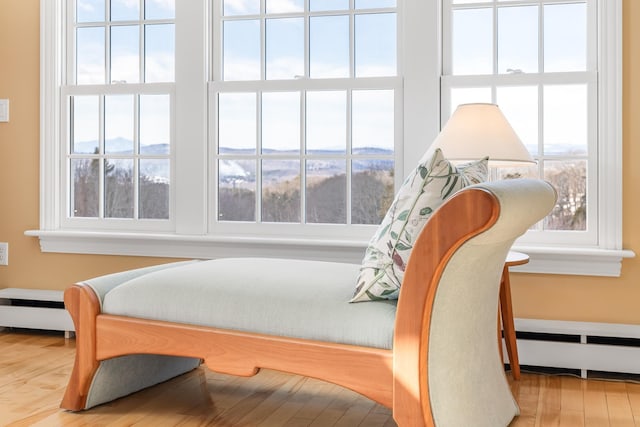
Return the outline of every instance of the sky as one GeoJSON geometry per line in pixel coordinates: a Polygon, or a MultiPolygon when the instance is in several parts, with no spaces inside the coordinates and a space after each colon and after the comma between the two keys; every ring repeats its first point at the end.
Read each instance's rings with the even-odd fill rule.
{"type": "MultiPolygon", "coordinates": [[[[586,67],[586,20],[584,3],[547,5],[540,9],[536,5],[498,8],[497,63],[499,73],[530,73],[538,71],[584,71],[586,67]],[[543,35],[538,32],[538,15],[544,13],[543,35]]],[[[539,136],[538,101],[543,98],[544,139],[548,145],[562,144],[586,151],[586,85],[566,85],[544,86],[541,99],[536,85],[517,87],[499,87],[493,100],[489,88],[457,88],[451,93],[452,109],[460,102],[497,102],[527,147],[536,147],[539,136]]],[[[393,149],[393,93],[389,91],[358,91],[350,101],[345,91],[308,92],[306,108],[320,116],[308,120],[307,142],[310,148],[337,148],[346,146],[348,101],[352,106],[353,147],[372,146],[393,149]]],[[[160,21],[143,27],[132,25],[113,26],[111,32],[111,83],[173,81],[175,45],[173,24],[160,21]],[[145,48],[141,49],[142,30],[146,33],[145,48]]],[[[348,0],[310,0],[309,78],[349,77],[349,17],[347,13],[315,14],[327,9],[342,10],[348,7],[348,0]]],[[[223,79],[228,80],[260,79],[261,37],[257,0],[223,0],[223,79]]],[[[288,17],[265,20],[265,71],[267,79],[304,79],[304,18],[296,14],[303,9],[303,0],[265,0],[267,13],[290,13],[288,17]]],[[[474,8],[453,11],[452,75],[492,73],[493,66],[493,8],[474,8]]],[[[356,77],[396,75],[396,14],[386,13],[355,14],[354,71],[356,77]]],[[[78,0],[77,59],[78,84],[104,84],[106,77],[105,27],[85,24],[104,20],[105,0],[78,0]]],[[[300,147],[301,123],[301,101],[299,92],[264,93],[262,100],[262,143],[265,148],[288,150],[300,147]]],[[[257,97],[244,94],[220,94],[221,145],[239,148],[256,146],[257,97]]],[[[133,99],[113,98],[109,102],[119,106],[106,109],[110,125],[107,137],[130,137],[133,132],[133,99]]],[[[168,112],[165,104],[146,103],[142,141],[166,142],[168,112]]],[[[77,110],[76,141],[93,140],[98,130],[94,114],[97,106],[77,110]]],[[[115,20],[134,20],[140,16],[140,2],[136,0],[111,0],[111,11],[115,20]]],[[[146,16],[155,19],[171,19],[176,12],[172,0],[145,0],[146,16]]],[[[395,0],[355,0],[356,8],[394,7],[395,0]]],[[[454,0],[454,4],[466,4],[471,0],[454,0]]],[[[95,104],[98,99],[77,101],[95,104]]]]}

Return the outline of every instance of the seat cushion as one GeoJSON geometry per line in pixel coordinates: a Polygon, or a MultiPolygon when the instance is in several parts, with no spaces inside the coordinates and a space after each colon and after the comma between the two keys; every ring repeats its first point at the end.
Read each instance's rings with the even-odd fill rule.
{"type": "Polygon", "coordinates": [[[297,260],[257,258],[227,258],[181,265],[145,274],[126,281],[106,293],[102,302],[103,313],[221,328],[226,329],[387,349],[392,348],[396,301],[377,301],[371,304],[352,304],[348,302],[353,292],[353,284],[360,268],[358,264],[297,260]]]}

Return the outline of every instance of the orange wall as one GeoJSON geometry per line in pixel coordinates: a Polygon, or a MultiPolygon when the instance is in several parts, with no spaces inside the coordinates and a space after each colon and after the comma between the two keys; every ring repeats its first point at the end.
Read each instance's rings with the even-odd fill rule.
{"type": "Polygon", "coordinates": [[[0,266],[0,288],[12,287],[52,289],[62,289],[74,282],[110,272],[161,263],[168,260],[153,258],[40,253],[38,238],[24,236],[23,231],[39,228],[39,6],[39,0],[0,0],[0,99],[10,99],[10,123],[0,123],[0,241],[9,243],[9,266],[0,266]]]}
{"type": "MultiPolygon", "coordinates": [[[[157,258],[52,254],[40,252],[38,239],[23,236],[25,230],[39,227],[39,0],[0,0],[0,98],[8,98],[11,102],[11,123],[0,123],[0,240],[10,243],[10,266],[0,266],[0,288],[10,287],[62,289],[73,282],[103,274],[168,261],[157,258]]],[[[576,276],[514,274],[512,279],[514,311],[517,317],[640,324],[640,258],[623,261],[622,277],[608,278],[576,276]]],[[[635,170],[634,160],[640,159],[640,147],[633,142],[640,140],[640,82],[630,77],[640,75],[640,26],[630,24],[640,22],[640,2],[636,0],[624,0],[624,81],[623,119],[624,145],[624,248],[640,251],[640,222],[635,217],[640,209],[640,198],[635,195],[640,185],[640,175],[635,170]]]]}

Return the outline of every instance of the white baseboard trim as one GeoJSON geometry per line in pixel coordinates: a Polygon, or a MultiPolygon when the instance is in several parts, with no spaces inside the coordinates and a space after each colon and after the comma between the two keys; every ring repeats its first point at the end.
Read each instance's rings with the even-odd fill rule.
{"type": "Polygon", "coordinates": [[[525,336],[517,339],[519,361],[521,366],[562,368],[582,371],[580,376],[587,377],[589,371],[599,371],[630,374],[640,374],[640,325],[615,324],[524,319],[515,319],[515,330],[525,336]]]}

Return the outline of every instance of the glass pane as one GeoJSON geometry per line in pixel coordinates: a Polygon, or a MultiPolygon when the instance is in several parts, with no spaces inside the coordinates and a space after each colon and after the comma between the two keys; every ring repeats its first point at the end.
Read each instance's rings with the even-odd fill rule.
{"type": "Polygon", "coordinates": [[[175,19],[175,0],[145,0],[145,19],[175,19]]]}
{"type": "Polygon", "coordinates": [[[473,103],[492,103],[491,90],[489,87],[466,87],[464,88],[457,88],[451,89],[451,109],[449,115],[450,117],[457,107],[462,104],[473,103]]]}
{"type": "Polygon", "coordinates": [[[380,224],[391,204],[394,197],[394,163],[392,159],[374,159],[370,160],[358,160],[352,162],[351,216],[353,224],[380,224]]]}
{"type": "Polygon", "coordinates": [[[331,223],[342,224],[346,223],[346,165],[344,160],[308,160],[306,164],[306,223],[331,223]]]}
{"type": "Polygon", "coordinates": [[[141,159],[139,162],[139,218],[144,219],[169,219],[170,175],[170,163],[168,159],[141,159]]]}
{"type": "Polygon", "coordinates": [[[548,5],[544,6],[544,72],[582,71],[586,70],[587,46],[587,30],[586,3],[548,5]]]}
{"type": "Polygon", "coordinates": [[[111,83],[138,83],[140,78],[139,26],[111,26],[111,83]]]}
{"type": "Polygon", "coordinates": [[[105,84],[105,27],[86,27],[76,29],[76,80],[77,84],[105,84]]]}
{"type": "Polygon", "coordinates": [[[98,22],[105,21],[105,0],[76,0],[76,22],[80,23],[91,22],[98,22]]]}
{"type": "Polygon", "coordinates": [[[170,95],[140,95],[139,116],[139,150],[141,154],[167,155],[170,151],[171,130],[170,95]]]}
{"type": "Polygon", "coordinates": [[[538,72],[538,6],[527,6],[523,7],[498,7],[498,73],[515,73],[524,72],[529,73],[538,72]]]}
{"type": "Polygon", "coordinates": [[[355,6],[357,9],[368,8],[379,8],[396,7],[396,0],[355,0],[355,6]]]}
{"type": "Polygon", "coordinates": [[[100,132],[99,111],[99,96],[74,96],[71,98],[72,112],[71,116],[73,133],[71,140],[71,153],[77,154],[82,153],[91,154],[95,154],[99,153],[99,136],[100,132]]]}
{"type": "Polygon", "coordinates": [[[521,165],[523,166],[509,167],[496,167],[491,170],[496,173],[496,177],[498,180],[505,179],[528,178],[533,179],[538,179],[540,178],[537,165],[521,165]]]}
{"type": "Polygon", "coordinates": [[[453,4],[462,4],[481,3],[490,3],[494,0],[453,0],[452,3],[453,4]]]}
{"type": "Polygon", "coordinates": [[[111,21],[134,20],[140,20],[140,5],[138,0],[110,0],[111,10],[111,21]]]}
{"type": "Polygon", "coordinates": [[[394,94],[392,90],[354,90],[352,94],[352,150],[354,154],[392,154],[394,147],[394,94]]]}
{"type": "Polygon", "coordinates": [[[293,79],[300,76],[304,76],[304,18],[284,18],[282,19],[270,19],[266,20],[266,79],[293,79]]]}
{"type": "Polygon", "coordinates": [[[262,161],[262,222],[301,222],[300,201],[300,160],[282,160],[270,159],[262,161]]]}
{"type": "Polygon", "coordinates": [[[260,14],[260,1],[252,0],[223,0],[223,14],[226,16],[239,15],[243,15],[260,14]]]}
{"type": "Polygon", "coordinates": [[[129,154],[133,153],[134,139],[134,102],[133,95],[106,95],[105,100],[104,127],[105,137],[105,153],[129,154]]]}
{"type": "Polygon", "coordinates": [[[259,80],[261,76],[260,61],[261,52],[260,45],[260,20],[242,20],[240,21],[228,21],[223,23],[224,32],[223,51],[223,79],[228,81],[231,80],[259,80]]]}
{"type": "Polygon", "coordinates": [[[174,24],[159,24],[155,25],[145,25],[145,82],[173,82],[175,79],[175,28],[174,24]]]}
{"type": "Polygon", "coordinates": [[[256,154],[256,135],[257,131],[256,118],[257,111],[256,100],[256,94],[250,93],[220,93],[218,97],[218,137],[219,153],[224,154],[238,152],[252,154],[256,154]]]}
{"type": "Polygon", "coordinates": [[[226,160],[219,160],[218,169],[218,219],[221,221],[256,221],[256,164],[255,160],[226,160]]]}
{"type": "Polygon", "coordinates": [[[314,17],[310,18],[310,78],[349,77],[349,17],[344,15],[339,16],[314,17]]]}
{"type": "Polygon", "coordinates": [[[576,160],[566,161],[544,161],[544,179],[550,182],[556,188],[558,195],[558,200],[554,209],[544,220],[544,228],[548,230],[575,230],[582,231],[586,230],[587,216],[587,207],[586,184],[587,169],[586,161],[580,160],[576,160]]]}
{"type": "Polygon", "coordinates": [[[501,87],[497,88],[497,103],[505,116],[530,153],[534,156],[538,154],[538,86],[523,86],[521,87],[501,87]]]}
{"type": "Polygon", "coordinates": [[[105,205],[105,218],[133,218],[134,185],[133,176],[133,159],[104,159],[105,191],[104,197],[105,205]]]}
{"type": "Polygon", "coordinates": [[[349,9],[349,0],[310,0],[310,11],[319,11],[338,10],[342,10],[349,9]]]}
{"type": "Polygon", "coordinates": [[[307,92],[306,101],[306,152],[314,154],[341,153],[346,153],[346,146],[347,124],[346,120],[347,112],[347,104],[346,92],[342,91],[317,91],[313,92],[307,92]]]}
{"type": "Polygon", "coordinates": [[[99,212],[99,159],[92,159],[84,158],[82,159],[72,159],[70,163],[71,181],[71,194],[72,196],[70,217],[97,217],[99,212]]]}
{"type": "Polygon", "coordinates": [[[493,73],[493,21],[491,8],[484,8],[480,9],[474,9],[454,10],[452,20],[452,75],[489,74],[493,73]]]}
{"type": "Polygon", "coordinates": [[[279,13],[300,12],[304,10],[304,0],[265,0],[266,6],[266,13],[270,14],[275,13],[279,13]]]}
{"type": "Polygon", "coordinates": [[[287,152],[291,152],[298,153],[300,149],[300,92],[274,92],[272,93],[263,93],[262,98],[262,153],[287,152]]]}
{"type": "Polygon", "coordinates": [[[393,76],[397,74],[396,59],[396,13],[385,13],[383,14],[368,14],[355,16],[355,77],[386,76],[393,76]]]}
{"type": "Polygon", "coordinates": [[[586,155],[588,143],[587,102],[587,88],[584,84],[568,85],[544,86],[544,153],[548,155],[586,155]]]}

